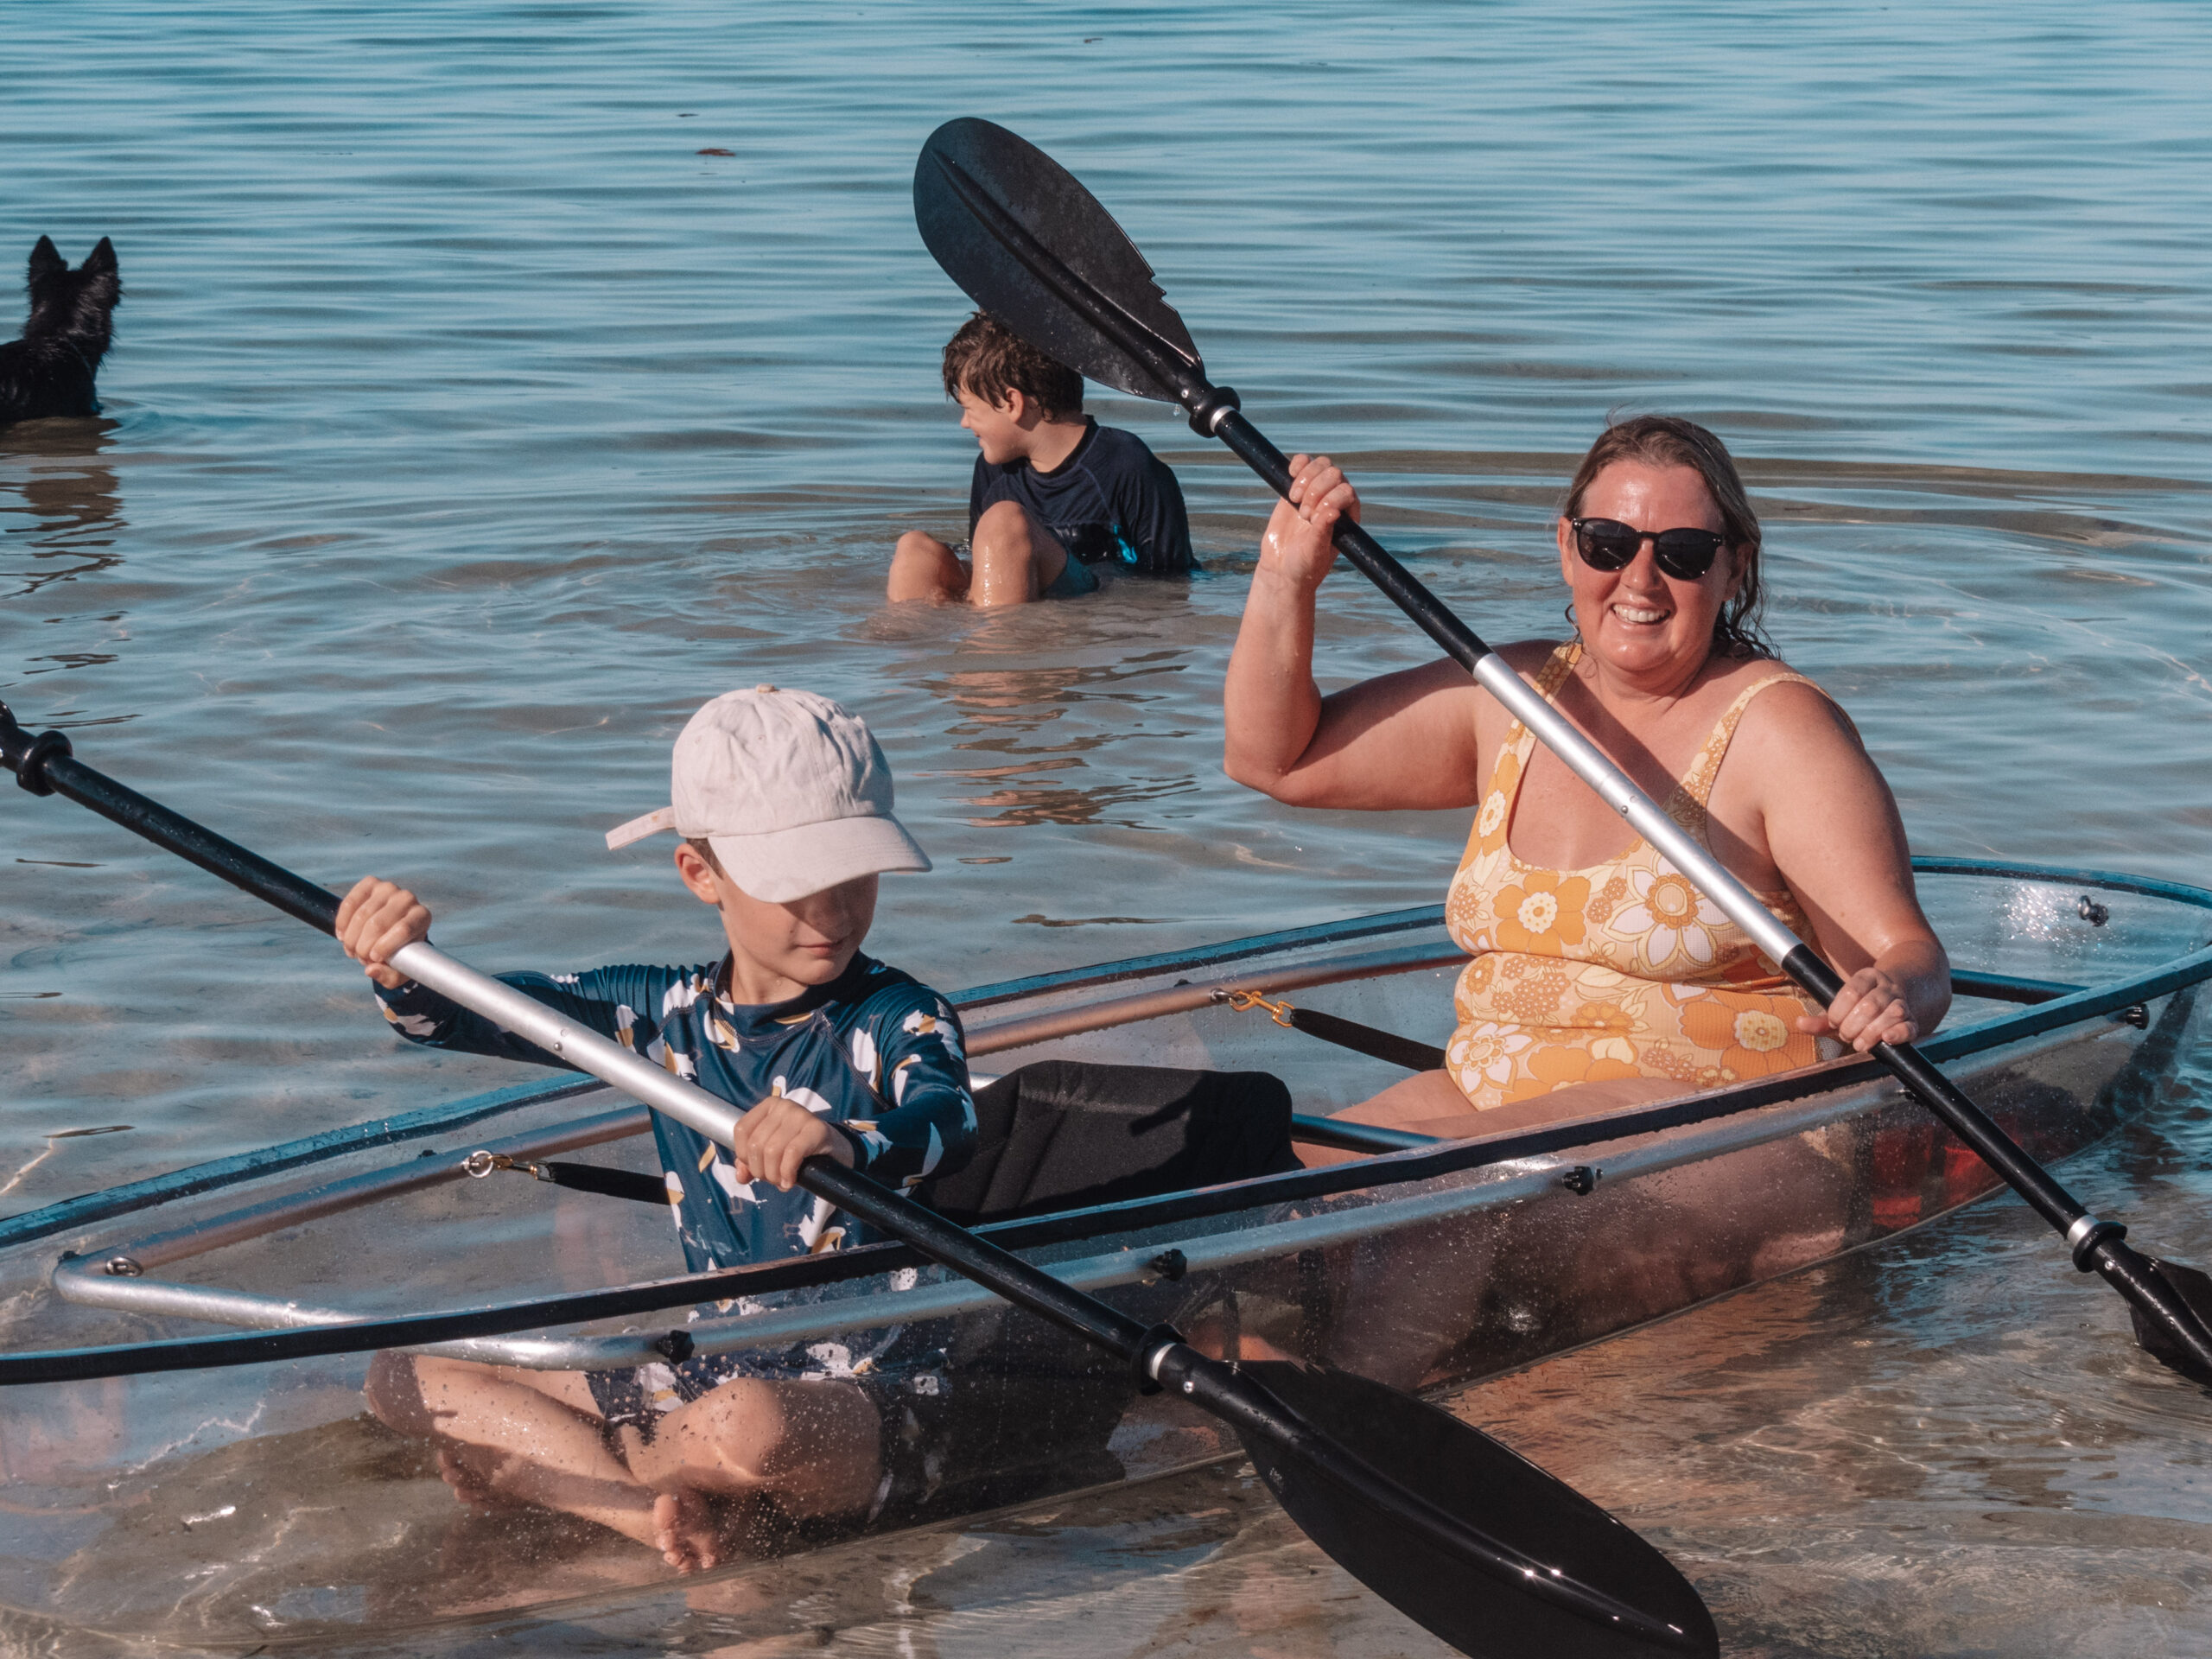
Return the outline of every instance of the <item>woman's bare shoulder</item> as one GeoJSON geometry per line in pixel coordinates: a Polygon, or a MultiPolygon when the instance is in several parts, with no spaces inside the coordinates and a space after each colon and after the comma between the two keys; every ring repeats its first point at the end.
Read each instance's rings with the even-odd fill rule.
{"type": "Polygon", "coordinates": [[[1716,690],[1732,702],[1746,690],[1764,686],[1745,707],[1734,737],[1734,746],[1757,750],[1771,744],[1777,747],[1775,759],[1785,762],[1792,753],[1802,759],[1827,751],[1830,741],[1850,750],[1864,753],[1855,727],[1840,704],[1815,682],[1775,658],[1762,658],[1733,663],[1716,690]],[[1801,747],[1809,742],[1816,747],[1809,751],[1801,747]]]}
{"type": "Polygon", "coordinates": [[[1533,678],[1546,664],[1564,643],[1552,639],[1523,639],[1493,648],[1517,672],[1533,678]]]}

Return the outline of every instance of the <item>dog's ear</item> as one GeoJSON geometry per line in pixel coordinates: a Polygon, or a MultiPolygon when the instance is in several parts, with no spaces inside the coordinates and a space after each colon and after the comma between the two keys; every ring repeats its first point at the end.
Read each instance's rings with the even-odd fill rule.
{"type": "Polygon", "coordinates": [[[79,268],[80,271],[112,276],[118,274],[118,260],[110,238],[103,236],[79,268]]]}
{"type": "Polygon", "coordinates": [[[48,236],[41,235],[32,250],[28,263],[29,280],[34,284],[68,268],[48,236]]]}

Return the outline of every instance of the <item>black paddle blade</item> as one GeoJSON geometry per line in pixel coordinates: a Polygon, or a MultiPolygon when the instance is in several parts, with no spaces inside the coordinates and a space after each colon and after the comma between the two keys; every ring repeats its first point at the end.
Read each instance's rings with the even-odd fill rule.
{"type": "Polygon", "coordinates": [[[1173,403],[1205,383],[1203,362],[1181,319],[1166,301],[1145,258],[1103,207],[1074,177],[1039,149],[1006,129],[979,118],[962,118],[945,123],[927,139],[918,161],[913,189],[916,219],[924,242],[945,272],[979,305],[1033,345],[1082,375],[1141,397],[1173,403]]]}
{"type": "MultiPolygon", "coordinates": [[[[2212,1386],[2212,1374],[2161,1324],[2149,1318],[2131,1301],[2130,1311],[2138,1344],[2159,1362],[2200,1384],[2212,1386]]],[[[2146,1265],[2204,1325],[2212,1328],[2212,1277],[2196,1268],[2159,1258],[2147,1258],[2146,1265]]]]}
{"type": "Polygon", "coordinates": [[[1352,1574],[1433,1633],[1475,1659],[1655,1659],[1658,1655],[1718,1656],[1718,1637],[1708,1611],[1693,1587],[1656,1548],[1585,1497],[1470,1425],[1416,1398],[1341,1370],[1276,1361],[1227,1367],[1175,1356],[1160,1375],[1235,1427],[1263,1479],[1301,1529],[1352,1574]]]}

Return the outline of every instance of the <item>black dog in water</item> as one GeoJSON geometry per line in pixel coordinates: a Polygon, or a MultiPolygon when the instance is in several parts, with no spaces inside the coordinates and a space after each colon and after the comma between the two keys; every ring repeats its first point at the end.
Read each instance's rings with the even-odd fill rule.
{"type": "Polygon", "coordinates": [[[117,257],[109,238],[103,237],[78,270],[72,271],[48,238],[41,236],[30,253],[27,275],[31,308],[21,339],[0,345],[0,424],[51,416],[87,416],[98,412],[93,380],[111,341],[111,317],[121,294],[117,257]]]}

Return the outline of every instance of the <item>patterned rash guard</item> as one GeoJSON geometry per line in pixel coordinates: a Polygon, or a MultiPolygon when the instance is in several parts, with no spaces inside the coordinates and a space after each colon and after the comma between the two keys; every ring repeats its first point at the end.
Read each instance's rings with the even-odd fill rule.
{"type": "MultiPolygon", "coordinates": [[[[905,973],[858,954],[840,978],[784,1003],[746,1007],[719,993],[728,963],[689,967],[609,966],[578,975],[506,974],[503,982],[743,1109],[779,1093],[830,1119],[852,1141],[857,1168],[896,1186],[961,1168],[972,1153],[977,1128],[959,1023],[945,1000],[905,973]]],[[[652,1116],[671,1205],[690,1271],[697,1272],[868,1242],[870,1231],[800,1189],[784,1194],[765,1181],[738,1182],[729,1150],[656,1111],[652,1116]]],[[[435,993],[414,983],[376,994],[386,1017],[408,1039],[430,1046],[575,1069],[435,993]]]]}

